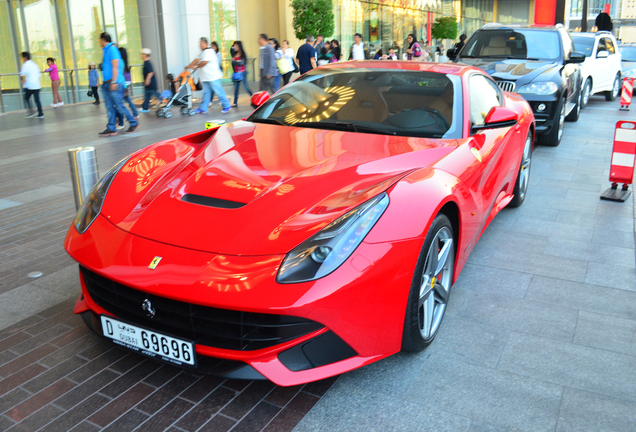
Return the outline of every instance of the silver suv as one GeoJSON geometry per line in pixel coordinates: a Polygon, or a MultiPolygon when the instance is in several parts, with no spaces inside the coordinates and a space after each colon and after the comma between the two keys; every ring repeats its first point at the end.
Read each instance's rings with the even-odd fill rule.
{"type": "Polygon", "coordinates": [[[613,101],[620,94],[621,86],[621,55],[618,49],[618,44],[613,34],[607,31],[603,31],[595,33],[570,33],[577,51],[586,54],[586,60],[581,64],[582,88],[581,109],[588,104],[590,95],[603,92],[607,101],[613,101]]]}

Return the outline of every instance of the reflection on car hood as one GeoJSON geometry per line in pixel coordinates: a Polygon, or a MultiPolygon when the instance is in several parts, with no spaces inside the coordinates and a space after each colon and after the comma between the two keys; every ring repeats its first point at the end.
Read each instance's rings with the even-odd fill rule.
{"type": "Polygon", "coordinates": [[[621,68],[623,72],[630,70],[636,69],[636,62],[624,61],[622,61],[621,64],[621,68]]]}
{"type": "Polygon", "coordinates": [[[121,229],[143,237],[169,244],[198,250],[235,255],[260,255],[286,253],[345,212],[387,189],[407,173],[433,164],[449,153],[458,145],[458,141],[378,135],[253,123],[241,121],[222,127],[213,135],[195,136],[161,142],[145,149],[130,159],[113,180],[101,214],[121,229]]]}
{"type": "Polygon", "coordinates": [[[477,59],[467,58],[460,58],[459,61],[483,70],[498,80],[517,81],[517,88],[532,81],[541,74],[548,70],[559,66],[559,63],[551,61],[536,61],[521,59],[508,59],[498,60],[490,58],[481,58],[477,59]]]}

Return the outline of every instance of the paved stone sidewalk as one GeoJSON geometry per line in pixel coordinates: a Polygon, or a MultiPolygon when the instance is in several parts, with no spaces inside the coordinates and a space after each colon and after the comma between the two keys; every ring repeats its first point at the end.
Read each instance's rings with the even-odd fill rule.
{"type": "Polygon", "coordinates": [[[636,292],[634,234],[634,207],[631,199],[623,204],[599,200],[600,193],[607,188],[614,126],[618,119],[634,119],[634,112],[626,114],[618,111],[618,104],[594,96],[577,123],[566,123],[563,143],[557,148],[539,147],[534,151],[530,186],[526,201],[519,209],[504,209],[483,235],[453,289],[446,317],[435,341],[422,354],[400,354],[351,373],[344,374],[294,431],[482,431],[636,431],[636,292]]]}

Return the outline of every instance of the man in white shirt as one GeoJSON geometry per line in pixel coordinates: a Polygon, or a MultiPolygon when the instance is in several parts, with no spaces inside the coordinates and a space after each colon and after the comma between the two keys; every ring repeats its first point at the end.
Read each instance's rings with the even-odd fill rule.
{"type": "Polygon", "coordinates": [[[231,107],[230,103],[222,86],[222,75],[217,54],[208,44],[207,38],[203,37],[200,40],[201,54],[188,65],[186,69],[199,69],[199,78],[203,91],[202,101],[199,107],[195,112],[199,114],[206,114],[213,94],[217,94],[222,105],[222,113],[228,113],[231,107]]]}
{"type": "Polygon", "coordinates": [[[364,45],[362,41],[362,36],[359,32],[354,35],[354,43],[352,47],[352,50],[350,59],[355,60],[365,60],[364,45]]]}
{"type": "Polygon", "coordinates": [[[29,52],[23,52],[21,53],[23,64],[20,73],[25,91],[25,99],[29,112],[27,119],[37,115],[37,118],[44,118],[41,104],[39,94],[41,87],[40,79],[41,73],[39,68],[36,63],[31,60],[31,56],[29,52]],[[38,110],[37,113],[32,111],[30,100],[31,95],[33,95],[38,110]]]}

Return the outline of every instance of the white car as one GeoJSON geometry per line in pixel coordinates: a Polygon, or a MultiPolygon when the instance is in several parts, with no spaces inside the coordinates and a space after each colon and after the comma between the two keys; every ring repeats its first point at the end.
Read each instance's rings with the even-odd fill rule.
{"type": "Polygon", "coordinates": [[[575,50],[586,54],[586,59],[580,66],[582,79],[581,86],[582,90],[581,109],[588,105],[590,95],[603,92],[607,101],[613,101],[620,94],[621,86],[621,55],[617,48],[618,44],[614,36],[608,30],[595,33],[570,33],[575,46],[575,50]]]}

